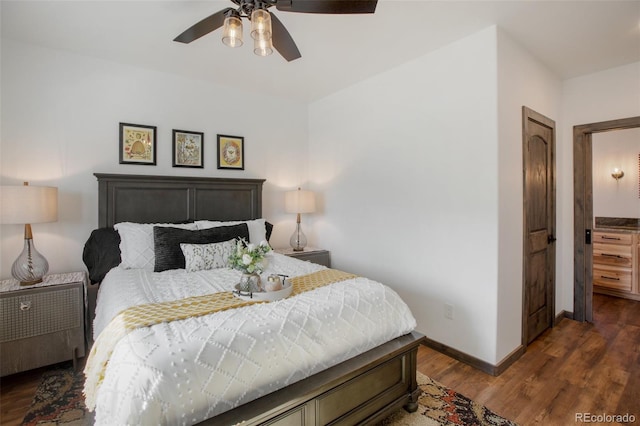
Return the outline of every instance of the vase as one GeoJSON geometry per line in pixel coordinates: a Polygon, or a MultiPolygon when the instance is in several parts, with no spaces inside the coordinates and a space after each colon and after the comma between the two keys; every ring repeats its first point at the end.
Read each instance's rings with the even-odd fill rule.
{"type": "Polygon", "coordinates": [[[270,275],[267,280],[267,281],[263,286],[266,292],[270,292],[277,291],[281,290],[283,287],[282,281],[279,275],[270,275]]]}
{"type": "Polygon", "coordinates": [[[258,292],[262,291],[261,280],[259,274],[255,273],[243,273],[240,282],[240,290],[244,292],[258,292]]]}

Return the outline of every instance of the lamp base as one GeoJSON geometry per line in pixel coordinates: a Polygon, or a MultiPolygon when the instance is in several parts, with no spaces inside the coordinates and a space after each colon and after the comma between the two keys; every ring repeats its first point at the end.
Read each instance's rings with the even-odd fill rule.
{"type": "Polygon", "coordinates": [[[37,284],[42,282],[44,280],[41,278],[30,281],[20,281],[20,286],[29,286],[37,284]]]}
{"type": "Polygon", "coordinates": [[[300,225],[299,221],[296,226],[296,229],[292,235],[290,239],[290,244],[294,252],[295,251],[303,251],[305,246],[307,245],[307,239],[302,231],[300,225]]]}
{"type": "Polygon", "coordinates": [[[12,266],[11,273],[14,278],[19,281],[21,286],[33,285],[41,282],[44,275],[48,272],[49,266],[47,261],[36,249],[33,242],[30,225],[25,225],[25,232],[24,247],[22,252],[15,261],[12,266]]]}

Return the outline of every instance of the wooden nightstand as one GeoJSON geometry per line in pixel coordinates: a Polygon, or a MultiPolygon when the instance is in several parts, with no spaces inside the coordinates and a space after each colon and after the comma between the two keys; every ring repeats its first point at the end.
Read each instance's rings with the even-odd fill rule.
{"type": "Polygon", "coordinates": [[[295,251],[291,248],[284,248],[274,249],[275,252],[278,253],[305,261],[307,261],[325,266],[330,268],[330,252],[326,250],[311,247],[307,247],[302,251],[295,251]]]}
{"type": "Polygon", "coordinates": [[[14,279],[0,281],[0,377],[72,359],[75,365],[76,359],[85,356],[85,297],[87,278],[84,272],[62,274],[53,274],[45,276],[42,283],[30,286],[22,286],[14,279]]]}

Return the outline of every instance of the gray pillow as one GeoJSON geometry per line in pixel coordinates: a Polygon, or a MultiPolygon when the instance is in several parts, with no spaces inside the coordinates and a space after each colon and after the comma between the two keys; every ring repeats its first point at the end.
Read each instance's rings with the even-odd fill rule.
{"type": "Polygon", "coordinates": [[[224,226],[199,230],[191,230],[169,227],[154,227],[154,239],[155,261],[154,273],[172,269],[185,269],[185,259],[180,246],[181,243],[194,244],[202,244],[222,242],[237,238],[243,238],[248,241],[249,239],[249,232],[246,223],[236,225],[224,226]]]}

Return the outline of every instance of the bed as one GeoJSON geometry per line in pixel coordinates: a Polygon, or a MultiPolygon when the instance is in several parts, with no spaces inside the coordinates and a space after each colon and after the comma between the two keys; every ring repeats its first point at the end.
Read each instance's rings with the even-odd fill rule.
{"type": "MultiPolygon", "coordinates": [[[[389,287],[363,277],[352,277],[278,302],[254,305],[137,329],[118,342],[104,371],[104,379],[96,392],[96,421],[100,423],[296,425],[355,424],[374,424],[401,407],[411,411],[417,409],[416,359],[418,347],[426,338],[412,330],[416,323],[405,305],[389,287]]],[[[189,272],[179,268],[156,272],[135,268],[124,268],[125,258],[117,259],[112,252],[105,260],[94,253],[101,247],[118,242],[112,227],[123,222],[138,224],[166,223],[189,227],[202,221],[238,221],[249,224],[261,223],[263,180],[96,174],[99,190],[99,226],[85,246],[85,259],[93,282],[101,282],[93,336],[97,338],[121,309],[141,303],[158,303],[227,290],[238,278],[238,271],[227,269],[189,272]]],[[[324,272],[325,267],[271,253],[265,274],[273,272],[302,277],[324,272]]],[[[267,239],[271,227],[263,225],[267,239]]]]}

